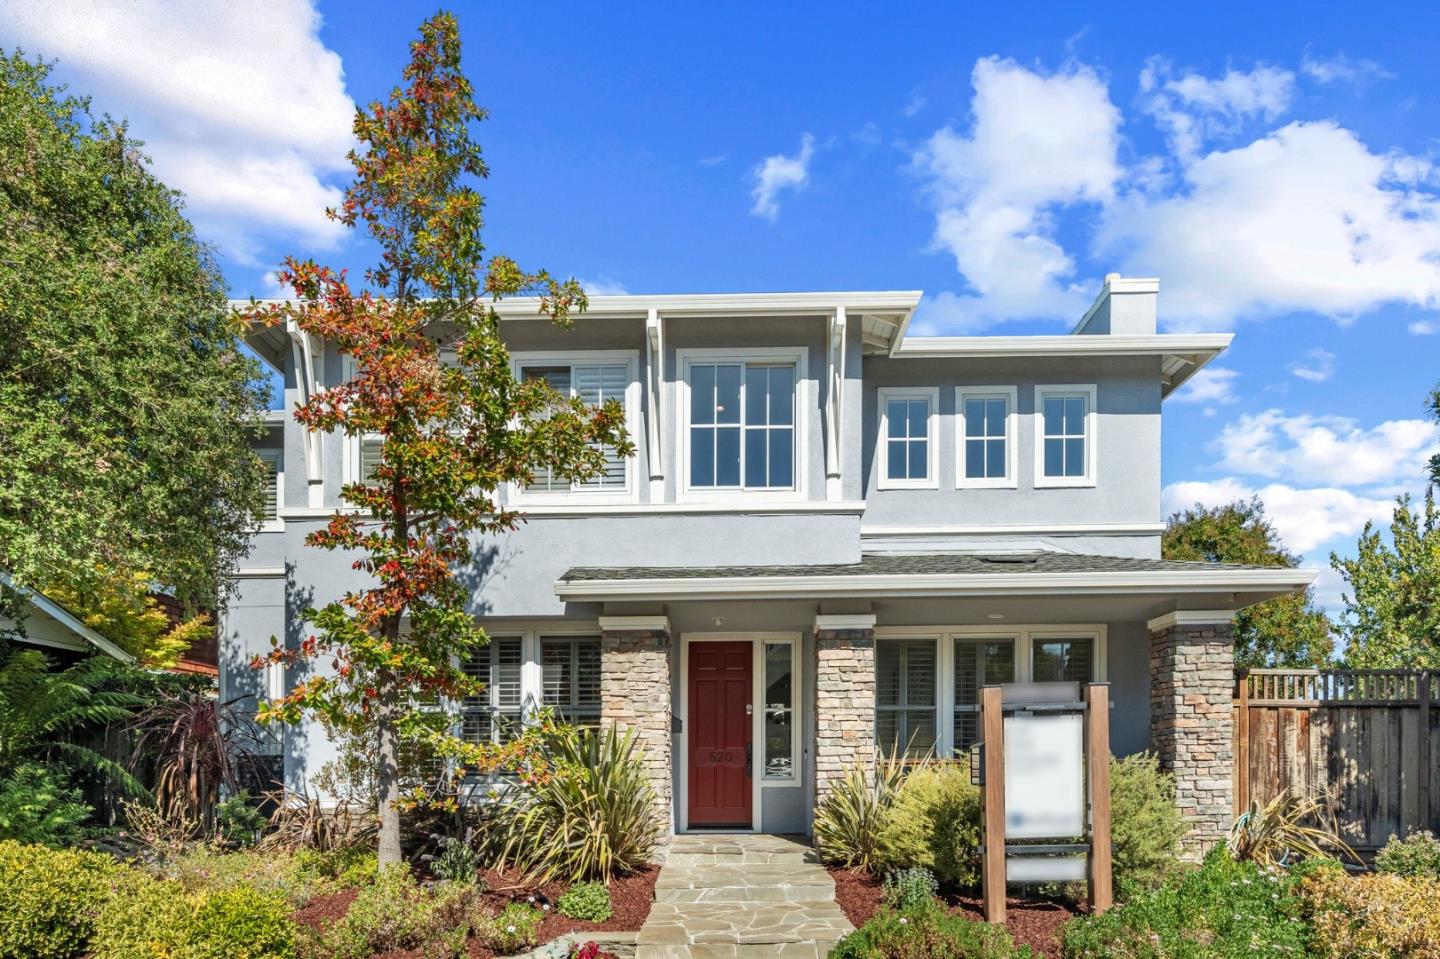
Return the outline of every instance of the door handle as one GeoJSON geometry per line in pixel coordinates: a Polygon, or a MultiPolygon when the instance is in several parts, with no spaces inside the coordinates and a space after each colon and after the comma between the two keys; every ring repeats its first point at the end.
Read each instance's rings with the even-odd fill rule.
{"type": "Polygon", "coordinates": [[[746,760],[745,761],[745,774],[746,778],[752,778],[753,774],[753,742],[747,742],[745,749],[746,760]]]}

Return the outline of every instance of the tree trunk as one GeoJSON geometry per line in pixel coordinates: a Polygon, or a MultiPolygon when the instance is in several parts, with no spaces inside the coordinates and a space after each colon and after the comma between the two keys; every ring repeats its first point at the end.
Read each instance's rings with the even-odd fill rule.
{"type": "Polygon", "coordinates": [[[379,827],[378,834],[378,864],[382,869],[402,862],[399,804],[401,790],[398,763],[398,741],[393,704],[394,690],[381,694],[391,701],[385,706],[378,725],[377,750],[377,774],[379,827]]]}

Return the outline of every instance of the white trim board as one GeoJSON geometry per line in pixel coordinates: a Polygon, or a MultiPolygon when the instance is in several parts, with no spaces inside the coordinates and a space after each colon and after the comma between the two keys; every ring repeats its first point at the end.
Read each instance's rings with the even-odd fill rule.
{"type": "Polygon", "coordinates": [[[861,539],[872,537],[969,535],[1151,535],[1163,533],[1166,527],[1163,523],[1102,523],[1098,524],[1023,524],[1001,525],[936,525],[924,526],[902,525],[861,525],[861,539]]]}
{"type": "Polygon", "coordinates": [[[1234,619],[1235,610],[1176,610],[1146,621],[1148,631],[1154,633],[1174,626],[1197,625],[1218,625],[1231,623],[1234,619]]]}
{"type": "Polygon", "coordinates": [[[1313,569],[1270,569],[1043,573],[889,574],[722,577],[556,581],[556,597],[567,600],[625,597],[630,598],[677,599],[715,596],[756,599],[825,596],[960,596],[1193,593],[1290,592],[1309,586],[1319,573],[1313,569]]]}

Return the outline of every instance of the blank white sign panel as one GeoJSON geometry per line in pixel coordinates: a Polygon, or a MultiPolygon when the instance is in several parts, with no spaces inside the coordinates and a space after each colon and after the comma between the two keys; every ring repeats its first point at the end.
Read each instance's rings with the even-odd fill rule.
{"type": "Polygon", "coordinates": [[[1059,839],[1085,835],[1083,714],[1068,714],[1011,715],[1004,718],[1005,828],[1007,839],[1059,839]]]}

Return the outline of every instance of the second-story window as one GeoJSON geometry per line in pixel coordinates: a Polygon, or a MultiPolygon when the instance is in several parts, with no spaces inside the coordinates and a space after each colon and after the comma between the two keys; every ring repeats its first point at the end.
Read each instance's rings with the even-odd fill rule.
{"type": "Polygon", "coordinates": [[[283,498],[281,489],[282,463],[281,450],[263,449],[256,452],[265,468],[265,484],[264,489],[265,501],[264,512],[266,520],[277,519],[283,498]]]}
{"type": "Polygon", "coordinates": [[[931,388],[885,388],[878,392],[880,420],[880,488],[938,488],[937,461],[938,438],[936,434],[938,390],[931,388]]]}
{"type": "Polygon", "coordinates": [[[1012,487],[1016,485],[1014,463],[1015,440],[1012,427],[1017,391],[1012,387],[966,387],[957,388],[956,405],[958,416],[958,487],[1012,487]]]}
{"type": "Polygon", "coordinates": [[[1079,386],[1044,386],[1036,388],[1036,473],[1035,482],[1037,486],[1088,486],[1094,484],[1095,440],[1095,387],[1091,385],[1079,386]]]}
{"type": "MultiPolygon", "coordinates": [[[[525,380],[542,380],[564,398],[577,398],[594,408],[612,399],[624,403],[630,374],[624,363],[610,364],[574,364],[568,365],[522,366],[521,375],[525,380]]],[[[573,481],[554,475],[547,469],[536,470],[534,482],[526,487],[527,492],[563,492],[578,491],[623,492],[627,489],[627,460],[611,447],[604,447],[605,467],[601,473],[582,481],[573,481]]]]}
{"type": "Polygon", "coordinates": [[[795,404],[796,367],[790,363],[708,362],[689,365],[689,486],[693,489],[735,489],[786,490],[795,488],[795,404]]]}

